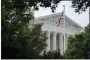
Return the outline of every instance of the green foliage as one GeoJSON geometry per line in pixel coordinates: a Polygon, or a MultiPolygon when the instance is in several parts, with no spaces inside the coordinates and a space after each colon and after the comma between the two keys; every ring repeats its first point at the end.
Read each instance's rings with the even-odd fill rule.
{"type": "Polygon", "coordinates": [[[2,31],[1,36],[1,50],[2,54],[1,52],[1,57],[5,59],[6,58],[39,58],[39,53],[40,55],[42,51],[46,46],[46,42],[47,36],[46,38],[46,33],[41,30],[41,26],[43,25],[36,25],[36,24],[34,25],[30,25],[29,22],[29,21],[33,20],[34,17],[32,12],[30,9],[29,14],[25,14],[25,13],[29,8],[30,7],[26,7],[22,9],[16,8],[10,9],[3,5],[2,8],[2,14],[1,18],[2,16],[1,23],[1,33],[2,31]],[[30,26],[31,26],[32,27],[27,27],[30,26]]]}
{"type": "Polygon", "coordinates": [[[90,0],[73,0],[72,3],[72,7],[77,9],[75,9],[75,12],[77,12],[81,13],[81,11],[86,11],[87,7],[89,7],[90,5],[90,0]]]}
{"type": "MultiPolygon", "coordinates": [[[[50,7],[53,13],[55,11],[57,6],[60,1],[63,1],[61,0],[2,0],[2,7],[4,4],[5,7],[10,9],[17,8],[22,9],[26,7],[33,7],[35,11],[36,10],[39,10],[39,7],[46,7],[44,8],[49,7],[50,7]]],[[[73,0],[72,3],[72,7],[75,8],[75,12],[77,12],[81,13],[81,11],[86,11],[87,7],[89,7],[90,5],[90,0],[73,0]]]]}
{"type": "Polygon", "coordinates": [[[57,51],[50,51],[46,53],[45,50],[42,57],[44,59],[63,59],[63,56],[61,55],[59,50],[57,51]]]}
{"type": "Polygon", "coordinates": [[[19,8],[20,9],[24,8],[28,6],[29,7],[34,7],[35,10],[38,10],[40,5],[40,7],[46,7],[44,8],[49,7],[51,7],[53,13],[55,9],[56,9],[57,5],[61,0],[2,0],[2,5],[5,5],[6,8],[11,8],[9,9],[15,8],[19,8]]]}
{"type": "Polygon", "coordinates": [[[90,25],[87,25],[89,26],[85,27],[84,31],[80,33],[75,35],[76,36],[70,36],[68,40],[68,46],[65,54],[65,58],[72,59],[80,59],[78,58],[83,59],[84,58],[85,59],[90,58],[90,25]]]}

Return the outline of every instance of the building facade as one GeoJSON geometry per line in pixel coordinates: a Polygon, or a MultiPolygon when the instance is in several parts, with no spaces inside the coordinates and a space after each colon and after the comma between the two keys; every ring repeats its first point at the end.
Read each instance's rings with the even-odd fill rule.
{"type": "Polygon", "coordinates": [[[57,50],[59,49],[62,55],[64,52],[67,48],[67,40],[70,35],[74,35],[81,31],[83,28],[75,22],[65,15],[65,29],[64,26],[64,22],[63,18],[60,22],[60,24],[57,28],[57,23],[56,23],[58,20],[61,14],[62,13],[58,13],[54,14],[41,17],[35,18],[35,22],[38,23],[42,23],[43,24],[42,29],[42,30],[46,32],[48,37],[47,44],[47,46],[46,51],[50,51],[57,50]],[[65,40],[64,38],[65,35],[65,40]]]}

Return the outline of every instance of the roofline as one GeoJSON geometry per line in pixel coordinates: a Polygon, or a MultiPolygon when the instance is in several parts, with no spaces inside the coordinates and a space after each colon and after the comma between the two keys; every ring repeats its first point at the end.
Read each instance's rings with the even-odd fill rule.
{"type": "MultiPolygon", "coordinates": [[[[62,13],[60,12],[58,13],[56,13],[48,15],[42,16],[35,18],[36,19],[43,18],[52,17],[50,16],[60,15],[62,13]]],[[[82,29],[83,29],[83,27],[70,18],[69,17],[65,15],[66,18],[73,23],[82,29]]]]}
{"type": "Polygon", "coordinates": [[[70,21],[81,28],[82,30],[83,28],[83,27],[70,18],[69,17],[65,15],[66,19],[67,17],[69,21],[70,21]]]}
{"type": "Polygon", "coordinates": [[[50,15],[41,16],[34,19],[44,18],[53,16],[62,14],[60,13],[52,13],[54,14],[48,14],[50,15]]]}

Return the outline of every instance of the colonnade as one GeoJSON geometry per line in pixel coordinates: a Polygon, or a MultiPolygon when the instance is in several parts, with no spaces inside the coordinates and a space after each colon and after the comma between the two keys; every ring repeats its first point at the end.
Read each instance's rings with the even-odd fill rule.
{"type": "Polygon", "coordinates": [[[63,33],[57,32],[59,33],[46,31],[47,33],[48,38],[47,41],[47,46],[46,51],[51,51],[58,50],[59,49],[62,55],[64,52],[64,44],[65,46],[65,50],[67,47],[67,37],[68,37],[66,33],[65,35],[66,37],[64,42],[64,37],[63,33]],[[64,43],[65,41],[65,45],[64,43]]]}

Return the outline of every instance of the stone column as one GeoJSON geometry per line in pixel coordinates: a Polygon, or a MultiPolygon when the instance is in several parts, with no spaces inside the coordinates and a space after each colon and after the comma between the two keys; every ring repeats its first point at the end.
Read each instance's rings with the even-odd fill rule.
{"type": "Polygon", "coordinates": [[[57,49],[56,47],[57,51],[59,49],[60,51],[60,33],[57,33],[56,38],[56,45],[57,49]]]}
{"type": "Polygon", "coordinates": [[[46,44],[47,42],[46,52],[50,51],[50,32],[47,32],[48,40],[47,38],[46,44]]]}
{"type": "Polygon", "coordinates": [[[53,36],[53,50],[56,50],[56,33],[54,31],[53,36]]]}
{"type": "Polygon", "coordinates": [[[67,32],[65,35],[65,51],[67,48],[67,41],[68,37],[67,36],[67,32]]]}
{"type": "Polygon", "coordinates": [[[64,34],[60,33],[60,51],[63,56],[64,50],[64,42],[63,35],[64,34]]]}

